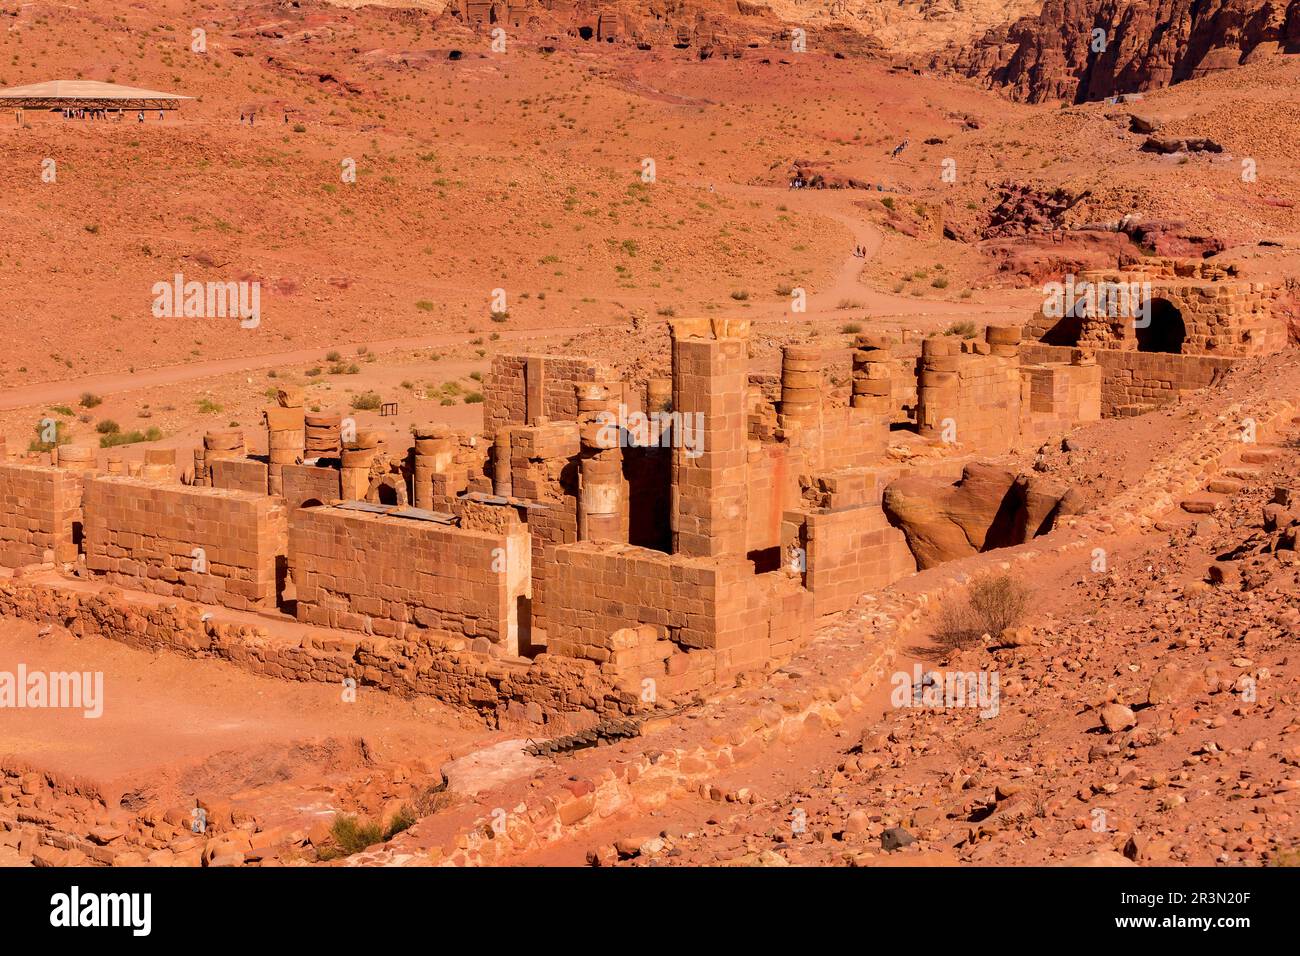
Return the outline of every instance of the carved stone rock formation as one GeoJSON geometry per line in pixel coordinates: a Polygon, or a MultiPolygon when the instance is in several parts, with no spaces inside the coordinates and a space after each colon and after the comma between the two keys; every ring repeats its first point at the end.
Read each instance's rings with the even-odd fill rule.
{"type": "Polygon", "coordinates": [[[1055,100],[1082,102],[1153,89],[1238,66],[1247,60],[1275,54],[1300,52],[1300,0],[1077,0],[1045,0],[1039,13],[990,30],[970,45],[949,47],[923,60],[931,68],[950,69],[994,87],[1003,87],[1014,98],[1034,103],[1055,100]]]}

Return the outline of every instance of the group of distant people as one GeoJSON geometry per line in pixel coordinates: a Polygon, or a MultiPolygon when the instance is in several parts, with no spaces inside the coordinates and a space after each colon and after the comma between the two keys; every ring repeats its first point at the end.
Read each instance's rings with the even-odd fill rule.
{"type": "MultiPolygon", "coordinates": [[[[246,122],[251,126],[253,126],[255,121],[256,113],[254,110],[246,113],[241,112],[240,119],[241,125],[246,122]]],[[[286,110],[283,115],[283,123],[288,125],[289,119],[289,112],[286,110]]]]}
{"type": "Polygon", "coordinates": [[[859,245],[855,245],[853,251],[853,256],[860,258],[865,258],[866,253],[865,246],[859,245]]]}
{"type": "MultiPolygon", "coordinates": [[[[110,110],[106,108],[63,108],[61,111],[64,119],[101,120],[106,120],[113,116],[120,122],[125,118],[125,112],[120,108],[110,110]]],[[[139,110],[137,119],[139,123],[145,122],[145,110],[139,110]]],[[[165,118],[165,111],[158,110],[158,120],[162,122],[165,118]]],[[[20,109],[17,113],[17,121],[21,126],[22,120],[22,113],[20,109]]]]}

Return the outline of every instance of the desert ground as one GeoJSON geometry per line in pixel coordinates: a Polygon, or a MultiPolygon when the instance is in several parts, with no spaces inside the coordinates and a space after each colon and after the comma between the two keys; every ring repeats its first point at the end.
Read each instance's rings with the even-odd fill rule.
{"type": "MultiPolygon", "coordinates": [[[[405,613],[396,632],[342,623],[309,618],[311,586],[292,563],[270,606],[165,593],[94,564],[89,491],[67,553],[0,563],[0,670],[101,673],[103,717],[72,710],[0,708],[0,864],[8,866],[628,866],[1295,865],[1300,859],[1300,564],[1296,547],[1300,462],[1300,56],[1287,49],[1167,83],[1138,78],[1131,99],[1027,96],[994,82],[968,39],[1038,13],[1043,4],[710,4],[665,26],[625,3],[611,43],[588,9],[533,4],[498,52],[478,4],[147,0],[119,5],[37,1],[0,10],[0,88],[81,78],[185,95],[179,108],[89,120],[33,108],[1,111],[0,472],[67,472],[78,447],[77,482],[144,482],[168,454],[164,493],[208,494],[192,457],[215,434],[238,433],[246,460],[277,468],[275,414],[343,415],[413,483],[423,440],[460,435],[474,522],[492,506],[533,523],[523,470],[503,489],[495,415],[507,356],[589,357],[635,394],[676,375],[680,341],[732,341],[743,327],[747,397],[779,391],[792,354],[818,353],[827,410],[871,410],[873,518],[909,567],[843,593],[787,648],[684,685],[661,659],[666,697],[641,708],[644,672],[561,650],[576,614],[550,602],[532,646],[440,622],[432,644],[405,613]],[[1086,270],[1137,269],[1188,261],[1260,299],[1269,337],[1236,339],[1212,377],[1152,398],[1113,398],[1101,377],[1095,416],[1061,398],[1019,435],[953,444],[926,430],[927,359],[994,361],[1008,333],[1022,349],[1007,367],[1024,423],[1042,409],[1030,365],[1067,377],[1094,366],[1087,340],[1033,358],[1046,284],[1086,270]],[[1018,540],[949,541],[887,507],[894,482],[921,496],[974,485],[970,466],[1051,491],[1054,521],[1018,540]],[[257,326],[229,317],[156,317],[156,286],[184,280],[258,284],[257,326]],[[921,706],[909,674],[997,674],[996,714],[970,706],[921,706]],[[1019,594],[1014,621],[955,637],[952,616],[973,584],[997,578],[1019,594]],[[894,386],[879,404],[854,404],[864,348],[891,351],[894,386]],[[567,681],[537,720],[527,691],[546,658],[567,681]],[[441,693],[426,669],[443,663],[489,676],[469,690],[441,693]]],[[[810,509],[824,472],[845,478],[828,411],[817,461],[780,474],[794,494],[757,503],[736,561],[776,549],[784,513],[810,509]]],[[[769,393],[770,416],[738,420],[752,464],[797,433],[769,393]]],[[[551,542],[533,545],[531,600],[559,602],[551,542]]],[[[35,531],[43,503],[0,492],[14,538],[35,531]]],[[[652,643],[683,660],[714,649],[662,631],[652,643]]],[[[567,420],[530,413],[508,427],[541,430],[567,420]]],[[[249,507],[309,511],[273,491],[249,507]]],[[[999,508],[977,494],[952,521],[999,508]]],[[[616,551],[638,544],[637,540],[578,537],[616,551]]]]}

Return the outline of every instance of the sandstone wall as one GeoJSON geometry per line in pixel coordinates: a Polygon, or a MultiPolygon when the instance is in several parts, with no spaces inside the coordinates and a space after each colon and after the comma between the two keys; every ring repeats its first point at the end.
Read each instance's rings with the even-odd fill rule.
{"type": "Polygon", "coordinates": [[[766,667],[775,646],[782,652],[806,639],[811,613],[804,590],[780,572],[756,576],[749,561],[687,558],[630,546],[600,546],[584,542],[556,549],[548,652],[606,663],[638,677],[653,676],[672,692],[728,679],[740,671],[766,667]],[[648,624],[635,641],[620,632],[638,629],[648,624]]]}
{"type": "Polygon", "coordinates": [[[297,617],[305,623],[417,640],[424,630],[477,639],[517,654],[518,598],[525,593],[531,556],[526,536],[470,530],[406,518],[330,508],[311,508],[292,511],[289,523],[289,562],[297,592],[297,617]]]}
{"type": "MultiPolygon", "coordinates": [[[[1094,352],[1097,365],[1101,370],[1101,414],[1110,417],[1137,406],[1138,410],[1177,402],[1181,391],[1208,387],[1235,364],[1235,359],[1228,357],[1099,349],[1094,352]]],[[[1027,362],[1034,363],[1067,361],[1073,350],[1068,347],[1032,344],[1022,346],[1022,354],[1027,362]]]]}
{"type": "Polygon", "coordinates": [[[210,485],[215,488],[230,489],[266,495],[268,487],[268,467],[266,463],[250,458],[212,459],[206,464],[210,485]]]}
{"type": "MultiPolygon", "coordinates": [[[[919,433],[943,439],[946,434],[964,448],[983,454],[1004,453],[1013,447],[1020,428],[1021,408],[1021,388],[1019,364],[1014,355],[999,355],[960,351],[961,346],[950,339],[933,338],[926,341],[918,383],[917,421],[919,433]]],[[[984,348],[987,343],[976,343],[970,347],[984,348]]]]}
{"type": "Polygon", "coordinates": [[[331,503],[340,497],[340,473],[338,469],[304,465],[284,464],[282,468],[282,492],[286,505],[291,509],[301,508],[306,501],[317,501],[323,504],[331,503]]]}
{"type": "Polygon", "coordinates": [[[275,498],[234,490],[152,484],[146,480],[116,476],[87,478],[84,490],[84,547],[88,570],[114,584],[166,596],[241,609],[275,606],[286,545],[285,509],[275,498]]]}
{"type": "Polygon", "coordinates": [[[78,554],[73,532],[81,514],[82,479],[80,474],[53,467],[0,462],[0,566],[15,567],[31,564],[74,561],[78,554]]]}
{"type": "Polygon", "coordinates": [[[590,359],[578,357],[539,355],[498,355],[493,358],[491,369],[484,383],[484,432],[491,437],[503,426],[535,424],[540,416],[555,421],[576,421],[578,412],[574,384],[613,381],[616,377],[608,366],[590,359]]]}

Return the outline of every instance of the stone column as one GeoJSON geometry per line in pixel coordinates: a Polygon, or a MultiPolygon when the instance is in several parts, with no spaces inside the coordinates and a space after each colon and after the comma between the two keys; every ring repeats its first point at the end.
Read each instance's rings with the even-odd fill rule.
{"type": "Polygon", "coordinates": [[[575,384],[580,429],[579,494],[577,514],[579,540],[610,542],[623,542],[627,541],[626,498],[621,445],[622,436],[619,404],[622,398],[622,385],[611,386],[598,383],[575,384]]]}
{"type": "Polygon", "coordinates": [[[958,398],[958,365],[960,358],[954,343],[947,338],[931,337],[922,341],[922,359],[918,382],[917,415],[918,431],[922,434],[932,434],[941,431],[944,417],[956,417],[958,398]]]}
{"type": "Polygon", "coordinates": [[[451,429],[444,425],[429,425],[415,429],[414,457],[413,461],[414,507],[430,510],[433,506],[433,475],[450,471],[455,456],[455,440],[451,429]]]}
{"type": "Polygon", "coordinates": [[[646,413],[652,415],[657,412],[671,411],[672,405],[672,378],[652,378],[647,381],[646,385],[645,408],[646,413]]]}
{"type": "Polygon", "coordinates": [[[878,335],[864,334],[857,337],[853,354],[851,407],[893,412],[889,408],[892,391],[892,375],[893,359],[888,339],[878,335]]]}
{"type": "Polygon", "coordinates": [[[68,444],[56,447],[58,466],[70,471],[87,472],[95,470],[96,464],[95,450],[92,446],[68,444]]]}
{"type": "Polygon", "coordinates": [[[371,467],[379,452],[379,435],[374,432],[359,432],[352,444],[342,450],[341,457],[340,494],[341,499],[347,501],[364,500],[369,489],[371,478],[371,467]]]}
{"type": "Polygon", "coordinates": [[[821,350],[815,347],[792,345],[786,345],[782,351],[781,404],[778,419],[779,428],[788,431],[816,427],[820,421],[822,396],[821,350]]]}
{"type": "Polygon", "coordinates": [[[511,497],[513,489],[511,474],[511,433],[509,427],[504,427],[497,430],[492,449],[493,471],[493,494],[504,497],[511,497]]]}
{"type": "Polygon", "coordinates": [[[1011,358],[1018,358],[1021,339],[1021,328],[1017,326],[997,326],[991,325],[986,328],[986,341],[990,347],[991,355],[1011,358]]]}
{"type": "Polygon", "coordinates": [[[328,413],[304,413],[305,443],[305,458],[338,458],[341,448],[341,429],[342,415],[336,411],[328,413]]]}
{"type": "Polygon", "coordinates": [[[702,557],[746,554],[747,440],[748,323],[736,320],[683,320],[672,323],[673,406],[671,523],[674,553],[702,557]]]}
{"type": "Polygon", "coordinates": [[[286,386],[278,390],[277,405],[266,409],[264,415],[268,433],[268,493],[272,495],[282,495],[282,469],[284,464],[300,464],[305,455],[305,416],[301,388],[286,386]]]}

